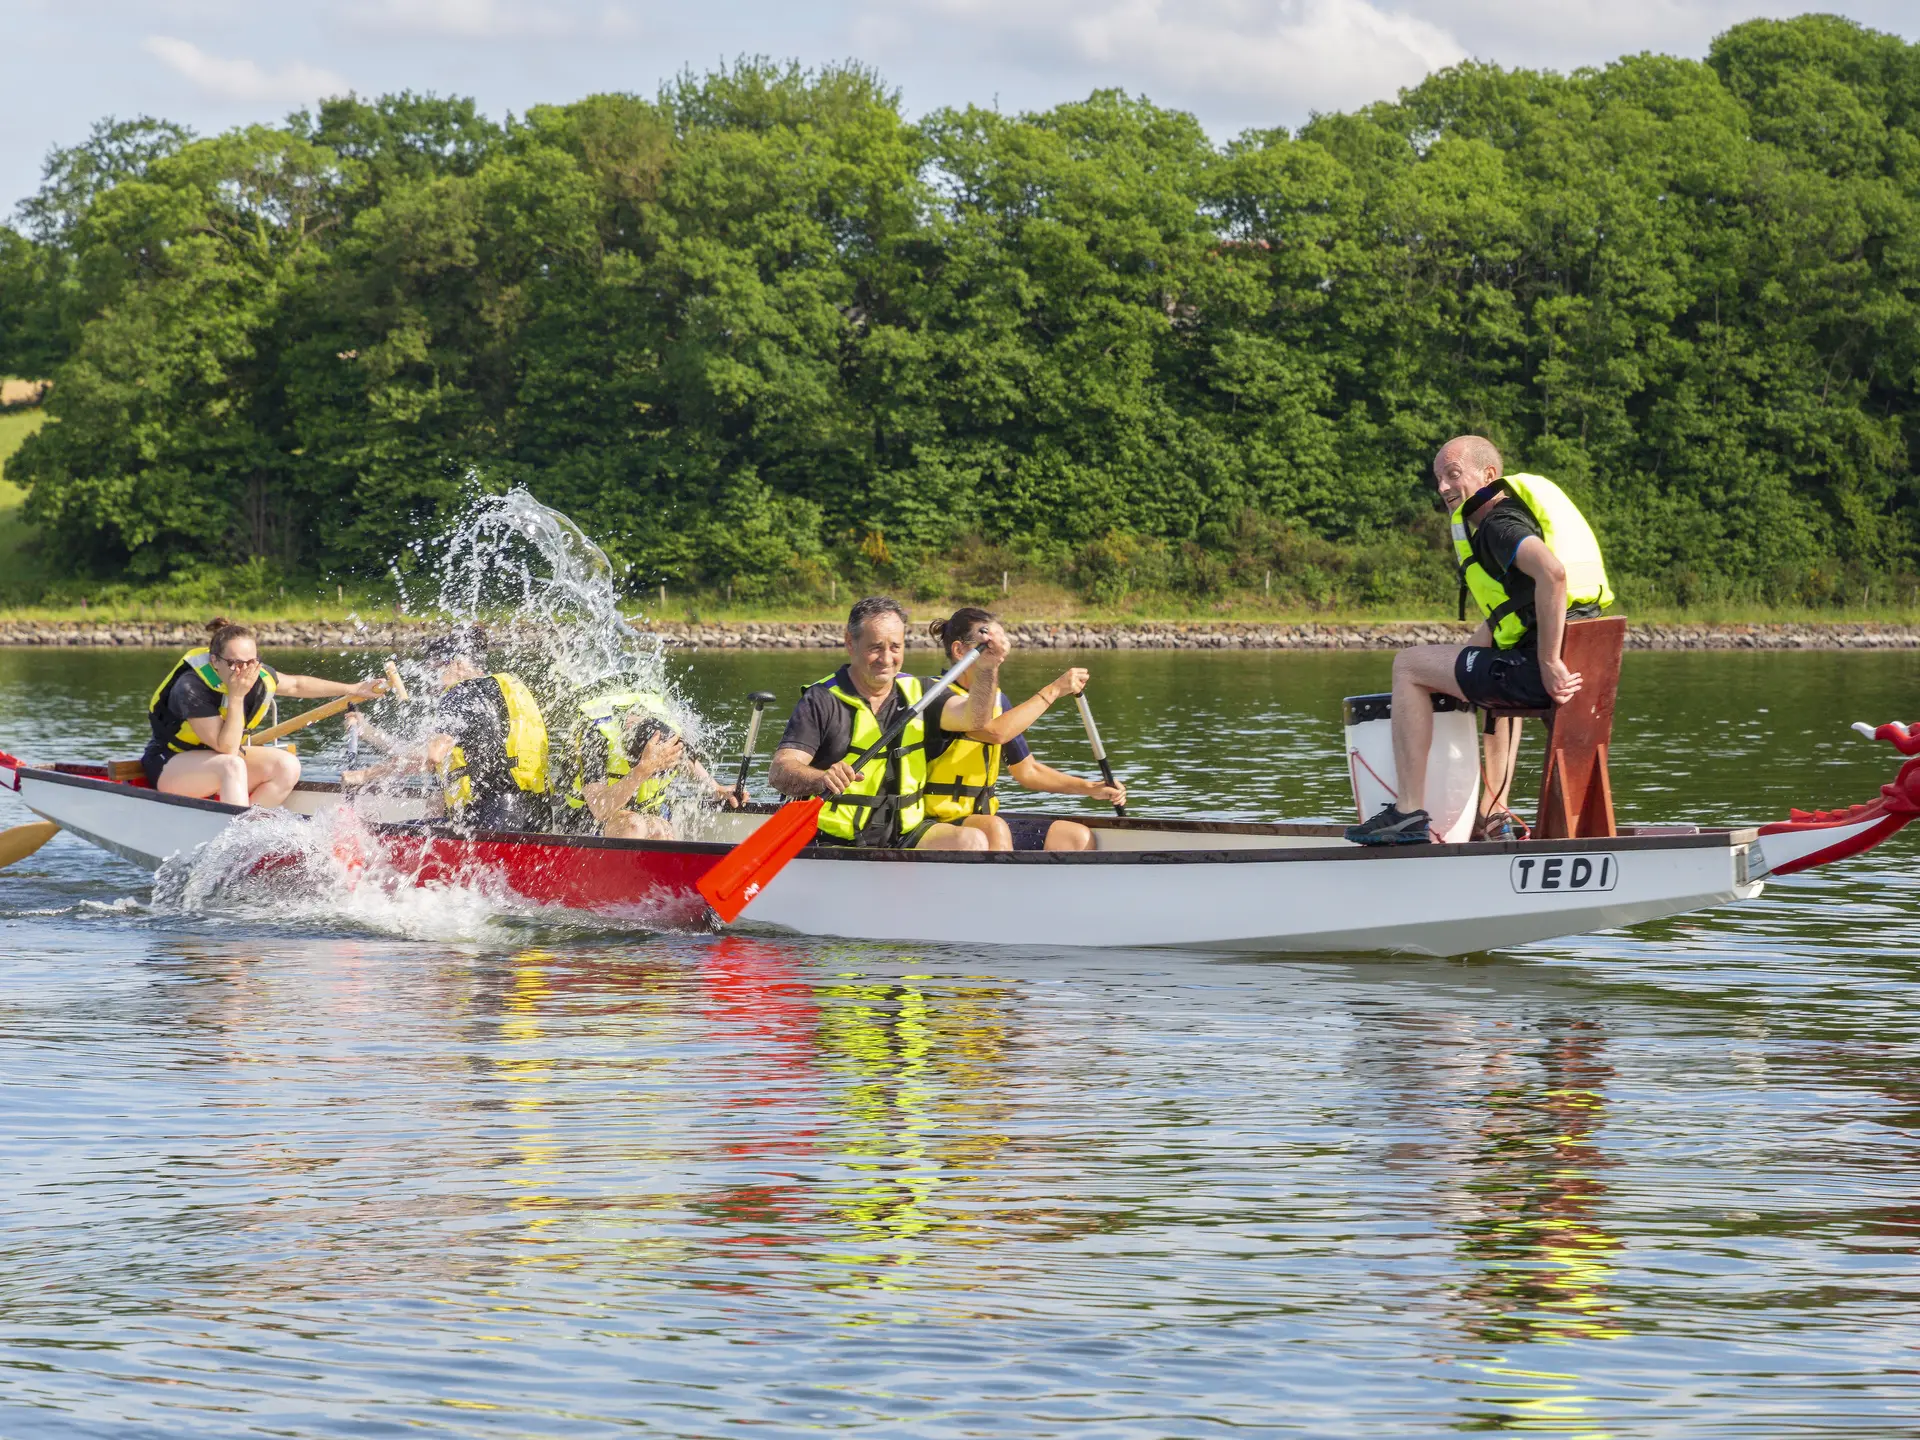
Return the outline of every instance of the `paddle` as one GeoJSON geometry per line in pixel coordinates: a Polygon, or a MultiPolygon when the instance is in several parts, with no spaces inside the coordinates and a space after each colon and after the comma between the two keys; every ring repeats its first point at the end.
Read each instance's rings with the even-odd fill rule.
{"type": "Polygon", "coordinates": [[[4,868],[33,854],[59,833],[60,827],[51,821],[38,821],[9,828],[0,834],[0,868],[4,868]]]}
{"type": "MultiPolygon", "coordinates": [[[[316,707],[295,718],[269,728],[249,737],[247,744],[254,746],[264,745],[345,711],[361,701],[343,696],[316,707]]],[[[374,683],[378,689],[405,702],[410,697],[395,665],[390,661],[385,664],[385,679],[374,683]]]]}
{"type": "MultiPolygon", "coordinates": [[[[1116,786],[1117,782],[1105,751],[1085,694],[1081,691],[1075,698],[1089,741],[1105,782],[1109,786],[1116,786]]],[[[1117,816],[1126,817],[1125,805],[1117,802],[1114,807],[1117,816]]]]}
{"type": "MultiPolygon", "coordinates": [[[[803,801],[788,802],[698,880],[698,890],[722,921],[730,924],[796,854],[817,835],[819,814],[827,802],[824,797],[816,796],[803,801]]],[[[975,644],[955,665],[925,690],[920,700],[895,720],[882,737],[849,762],[856,773],[895,743],[906,728],[975,663],[987,642],[975,644]]]]}
{"type": "Polygon", "coordinates": [[[746,782],[757,745],[757,738],[765,706],[775,701],[777,697],[773,692],[759,691],[748,696],[753,706],[747,735],[734,790],[738,802],[742,807],[747,803],[746,782]]]}

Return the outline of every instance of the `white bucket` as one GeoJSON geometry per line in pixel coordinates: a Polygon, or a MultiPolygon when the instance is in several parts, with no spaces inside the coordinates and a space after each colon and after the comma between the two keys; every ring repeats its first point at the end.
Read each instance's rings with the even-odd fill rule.
{"type": "MultiPolygon", "coordinates": [[[[1435,838],[1445,844],[1467,841],[1475,818],[1481,777],[1479,734],[1475,710],[1465,702],[1443,694],[1433,694],[1434,735],[1427,766],[1426,804],[1435,838]]],[[[1391,740],[1391,695],[1348,696],[1345,701],[1345,733],[1356,808],[1363,822],[1395,799],[1398,786],[1391,740]]]]}

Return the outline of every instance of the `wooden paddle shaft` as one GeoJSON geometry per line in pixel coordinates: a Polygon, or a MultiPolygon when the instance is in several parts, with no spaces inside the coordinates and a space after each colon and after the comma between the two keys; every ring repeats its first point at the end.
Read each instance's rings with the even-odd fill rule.
{"type": "MultiPolygon", "coordinates": [[[[1107,756],[1086,696],[1082,691],[1075,698],[1095,758],[1107,786],[1118,786],[1115,776],[1107,756]]],[[[1116,815],[1124,818],[1126,814],[1125,805],[1116,803],[1114,807],[1116,815]]]]}
{"type": "MultiPolygon", "coordinates": [[[[342,696],[316,707],[294,718],[249,737],[247,743],[255,746],[264,745],[343,712],[358,702],[355,698],[342,696]]],[[[408,693],[395,665],[390,661],[385,664],[385,679],[374,682],[379,690],[402,700],[409,699],[408,693]]]]}

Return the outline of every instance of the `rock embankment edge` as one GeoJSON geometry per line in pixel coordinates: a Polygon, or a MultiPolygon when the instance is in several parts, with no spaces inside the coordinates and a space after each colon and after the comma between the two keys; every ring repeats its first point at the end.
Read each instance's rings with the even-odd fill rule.
{"type": "MultiPolygon", "coordinates": [[[[1011,623],[1008,628],[1018,647],[1034,649],[1244,650],[1391,650],[1422,643],[1461,643],[1472,627],[1444,622],[1345,623],[1032,621],[1011,623]]],[[[1629,627],[1627,647],[1642,650],[1920,650],[1920,626],[1882,623],[1634,624],[1629,627]]],[[[636,623],[673,648],[757,651],[840,648],[840,626],[834,622],[636,623]]],[[[203,629],[159,622],[86,623],[0,620],[0,646],[182,648],[202,642],[203,629]]],[[[303,649],[409,649],[439,628],[416,620],[357,624],[338,622],[264,622],[256,627],[265,646],[303,649]]],[[[928,646],[927,636],[909,632],[909,644],[928,646]]]]}

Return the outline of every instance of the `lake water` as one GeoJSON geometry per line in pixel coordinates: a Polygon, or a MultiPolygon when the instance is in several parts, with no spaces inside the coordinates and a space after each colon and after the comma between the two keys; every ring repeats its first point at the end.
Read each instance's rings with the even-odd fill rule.
{"type": "MultiPolygon", "coordinates": [[[[385,911],[155,913],[145,874],[65,836],[0,877],[0,1436],[912,1436],[967,1437],[1431,1436],[1461,1430],[1608,1437],[1920,1436],[1920,886],[1912,838],[1722,912],[1462,960],[1247,959],[1152,952],[1031,952],[969,945],[968,916],[992,894],[955,893],[947,946],[787,943],[565,928],[454,901],[385,911]]],[[[1898,760],[1845,725],[1915,716],[1920,655],[1630,655],[1613,755],[1621,818],[1754,821],[1872,798],[1898,760]]],[[[1100,653],[1092,697],[1139,813],[1338,818],[1348,812],[1338,699],[1384,686],[1385,655],[1100,653]]],[[[163,655],[0,650],[0,747],[42,759],[132,755],[163,655]]],[[[680,661],[689,691],[722,717],[755,687],[789,693],[832,661],[794,653],[680,661]]],[[[1073,771],[1091,768],[1070,705],[1033,732],[1040,757],[1073,771]]],[[[1064,662],[1019,656],[1008,672],[1017,695],[1064,662]]],[[[346,674],[340,657],[285,656],[288,667],[346,674]]],[[[28,818],[1,795],[0,827],[28,818]]]]}

